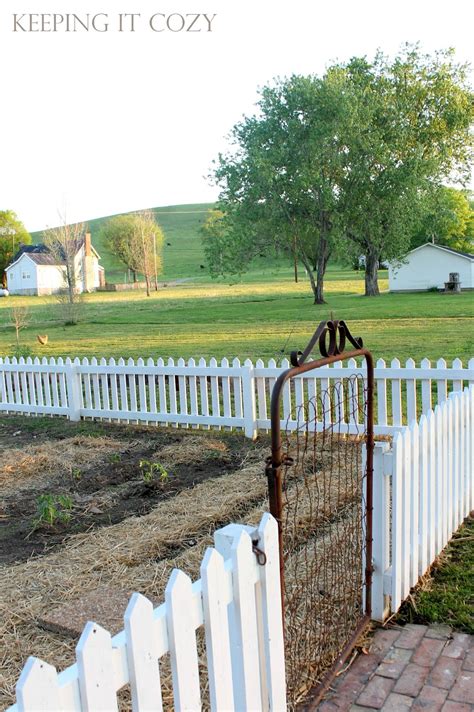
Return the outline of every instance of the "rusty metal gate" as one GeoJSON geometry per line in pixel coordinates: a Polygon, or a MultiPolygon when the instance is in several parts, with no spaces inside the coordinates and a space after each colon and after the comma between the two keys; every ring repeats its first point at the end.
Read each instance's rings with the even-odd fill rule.
{"type": "Polygon", "coordinates": [[[285,639],[285,654],[289,709],[295,709],[299,705],[314,709],[337,672],[343,665],[370,619],[371,603],[373,420],[373,362],[370,352],[363,348],[362,340],[354,338],[343,321],[327,321],[320,324],[304,352],[293,352],[291,356],[292,367],[280,375],[273,389],[271,402],[272,454],[267,463],[270,510],[279,523],[285,639]],[[363,356],[368,368],[362,373],[348,377],[336,363],[363,356]],[[316,344],[322,357],[317,360],[307,360],[316,344]],[[335,369],[326,369],[315,377],[311,375],[314,370],[335,363],[335,369]],[[345,353],[347,341],[355,348],[345,353]]]}

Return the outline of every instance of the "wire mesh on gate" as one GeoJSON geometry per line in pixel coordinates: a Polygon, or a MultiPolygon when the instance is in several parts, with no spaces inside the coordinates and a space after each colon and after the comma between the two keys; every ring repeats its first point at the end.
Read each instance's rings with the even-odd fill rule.
{"type": "Polygon", "coordinates": [[[364,614],[365,499],[362,445],[365,441],[367,392],[364,380],[359,376],[352,376],[339,382],[309,399],[294,412],[282,436],[282,467],[284,580],[285,584],[285,650],[289,704],[293,707],[319,682],[356,631],[364,614]]]}
{"type": "Polygon", "coordinates": [[[289,709],[295,709],[301,701],[314,710],[336,672],[340,669],[370,619],[371,597],[374,370],[372,354],[363,345],[362,339],[353,337],[345,321],[332,320],[321,322],[303,352],[291,352],[292,367],[281,373],[274,386],[271,399],[271,456],[267,462],[270,511],[278,520],[285,636],[285,656],[289,709]],[[346,376],[339,362],[364,356],[366,368],[358,375],[346,376]],[[320,374],[318,378],[310,378],[310,371],[333,365],[335,369],[320,374]],[[317,345],[322,357],[316,360],[307,360],[317,345]],[[345,344],[350,343],[354,350],[345,353],[345,344]]]}

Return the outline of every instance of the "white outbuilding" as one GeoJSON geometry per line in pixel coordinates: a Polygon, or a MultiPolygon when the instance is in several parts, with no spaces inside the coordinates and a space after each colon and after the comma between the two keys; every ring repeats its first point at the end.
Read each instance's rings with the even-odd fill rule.
{"type": "MultiPolygon", "coordinates": [[[[6,268],[7,281],[9,293],[13,295],[48,295],[60,292],[66,288],[65,261],[54,256],[44,244],[37,245],[23,245],[6,268]]],[[[100,256],[91,243],[91,237],[89,233],[83,238],[78,240],[75,249],[74,263],[75,267],[76,291],[81,292],[92,292],[105,283],[104,269],[99,263],[100,256]]]]}
{"type": "Polygon", "coordinates": [[[431,243],[427,243],[414,249],[408,253],[402,263],[390,263],[389,268],[389,291],[394,292],[401,292],[424,291],[436,288],[444,291],[446,283],[450,282],[450,274],[458,273],[461,290],[474,289],[474,254],[458,251],[448,247],[431,243]]]}

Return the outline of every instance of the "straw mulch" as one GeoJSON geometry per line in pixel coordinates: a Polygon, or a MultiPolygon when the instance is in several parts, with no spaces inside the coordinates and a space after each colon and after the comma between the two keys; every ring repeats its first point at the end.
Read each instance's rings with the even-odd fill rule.
{"type": "Polygon", "coordinates": [[[49,441],[36,445],[30,445],[20,449],[9,449],[2,452],[0,468],[0,486],[3,494],[29,488],[35,484],[43,484],[47,476],[60,473],[71,473],[73,468],[90,467],[102,459],[106,455],[121,449],[127,446],[127,442],[105,437],[96,437],[78,436],[58,441],[49,441]]]}
{"type": "Polygon", "coordinates": [[[178,447],[174,444],[165,445],[152,455],[150,459],[158,461],[166,467],[181,464],[197,463],[204,462],[217,457],[222,461],[228,455],[229,447],[224,441],[212,438],[190,435],[189,437],[183,438],[180,442],[178,447]]]}

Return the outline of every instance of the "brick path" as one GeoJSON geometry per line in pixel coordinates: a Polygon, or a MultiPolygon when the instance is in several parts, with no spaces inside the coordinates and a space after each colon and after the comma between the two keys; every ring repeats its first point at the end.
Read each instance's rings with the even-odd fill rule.
{"type": "Polygon", "coordinates": [[[368,655],[361,654],[344,674],[333,685],[332,690],[317,708],[319,712],[360,712],[378,709],[394,712],[410,709],[414,712],[425,710],[432,712],[474,712],[474,636],[453,632],[448,626],[434,625],[429,626],[409,624],[403,627],[377,630],[368,655]]]}

